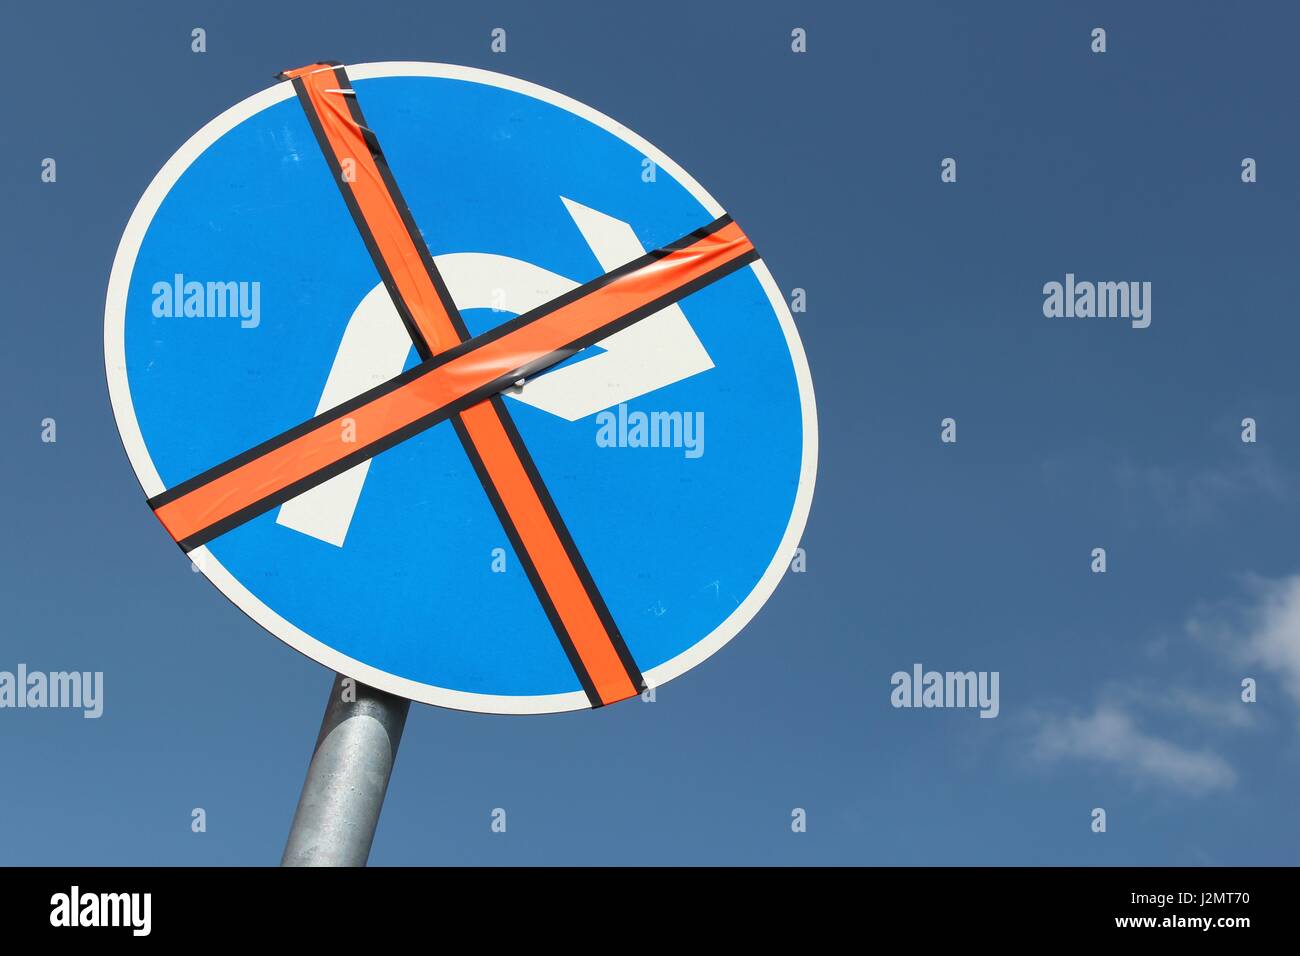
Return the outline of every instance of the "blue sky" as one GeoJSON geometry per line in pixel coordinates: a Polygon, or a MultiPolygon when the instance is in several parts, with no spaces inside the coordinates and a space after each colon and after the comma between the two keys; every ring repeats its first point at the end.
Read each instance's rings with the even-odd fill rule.
{"type": "Polygon", "coordinates": [[[1300,838],[1292,797],[1300,783],[1300,536],[1294,270],[1297,251],[1293,41],[1300,19],[1289,4],[896,4],[847,8],[837,4],[479,5],[457,9],[377,2],[312,5],[313,15],[234,4],[25,5],[6,12],[0,43],[15,83],[4,151],[5,386],[0,670],[103,670],[106,713],[0,710],[0,863],[277,863],[332,677],[252,624],[186,563],[150,517],[117,436],[102,377],[103,296],[118,237],[147,182],[183,141],[221,110],[268,85],[275,71],[317,59],[447,61],[509,73],[576,97],[629,125],[687,168],[746,228],[783,289],[806,288],[809,311],[797,317],[817,388],[822,452],[802,574],[789,575],[754,622],[721,653],[645,702],[542,718],[491,717],[413,706],[371,863],[1293,864],[1300,838]],[[999,671],[1001,714],[891,708],[890,675],[918,663],[937,670],[999,671]],[[1071,272],[1081,279],[1152,282],[1152,324],[1044,318],[1042,286],[1071,272]],[[1089,573],[1092,548],[1107,548],[1108,573],[1089,573]],[[791,28],[808,30],[808,53],[790,53],[791,28]],[[940,419],[957,419],[957,444],[939,442],[940,419]],[[1258,680],[1258,703],[1239,701],[1241,678],[1258,680]],[[192,27],[207,29],[208,53],[190,53],[192,27]],[[41,158],[57,158],[58,182],[40,182],[41,158]],[[942,158],[957,158],[958,182],[940,183],[942,158]],[[506,28],[508,52],[491,54],[489,32],[506,28]],[[1258,183],[1241,183],[1242,158],[1258,160],[1258,183]],[[1107,29],[1107,53],[1090,53],[1089,32],[1107,29]],[[1090,832],[1092,808],[1107,809],[1107,833],[1090,832]],[[494,807],[508,810],[507,833],[489,831],[494,807]],[[1259,423],[1256,444],[1239,440],[1244,416],[1259,423]],[[58,420],[58,442],[40,442],[43,418],[58,420]],[[192,808],[207,810],[207,833],[190,832],[192,808]],[[793,807],[807,810],[808,832],[791,833],[793,807]]]}

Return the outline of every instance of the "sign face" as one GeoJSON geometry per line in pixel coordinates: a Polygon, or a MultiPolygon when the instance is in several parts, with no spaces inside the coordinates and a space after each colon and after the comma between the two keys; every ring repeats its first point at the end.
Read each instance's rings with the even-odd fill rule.
{"type": "Polygon", "coordinates": [[[156,515],[201,571],[243,611],[289,645],[332,669],[387,691],[436,705],[492,713],[546,713],[609,704],[676,677],[717,651],[758,612],[793,559],[810,509],[816,463],[816,419],[809,367],[782,293],[738,226],[678,165],[615,121],[552,91],[495,73],[428,63],[307,66],[217,117],[185,143],[147,188],[122,237],[108,288],[104,347],[110,395],[126,451],[156,515]]]}

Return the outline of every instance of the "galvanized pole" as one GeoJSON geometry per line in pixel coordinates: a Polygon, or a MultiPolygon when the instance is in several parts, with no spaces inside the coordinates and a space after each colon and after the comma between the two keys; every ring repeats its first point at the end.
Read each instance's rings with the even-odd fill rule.
{"type": "Polygon", "coordinates": [[[282,859],[281,866],[364,866],[367,861],[411,702],[352,680],[345,689],[343,674],[336,676],[282,859]]]}

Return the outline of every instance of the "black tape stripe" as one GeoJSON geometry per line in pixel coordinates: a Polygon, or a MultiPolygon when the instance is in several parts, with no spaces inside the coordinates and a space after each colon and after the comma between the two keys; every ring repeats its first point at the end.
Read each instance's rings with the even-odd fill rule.
{"type": "Polygon", "coordinates": [[[232,471],[332,421],[342,418],[370,402],[426,374],[443,363],[436,360],[417,365],[339,405],[318,414],[205,471],[170,488],[149,499],[148,504],[155,510],[232,471]]]}
{"type": "MultiPolygon", "coordinates": [[[[511,516],[492,481],[489,473],[460,416],[456,415],[452,420],[467,455],[532,586],[592,707],[602,706],[603,702],[551,598],[511,516]]],[[[492,400],[494,406],[500,401],[499,397],[492,400]]],[[[504,418],[504,408],[500,410],[504,418]]]]}
{"type": "MultiPolygon", "coordinates": [[[[282,81],[295,79],[288,74],[296,71],[283,71],[274,75],[274,79],[282,81]]],[[[323,60],[311,65],[328,66],[337,66],[341,65],[340,61],[328,60],[323,60]]]]}
{"type": "MultiPolygon", "coordinates": [[[[412,313],[400,292],[392,274],[381,254],[371,228],[364,217],[350,185],[344,178],[343,171],[304,83],[301,78],[295,78],[292,82],[308,121],[317,139],[320,150],[383,284],[422,360],[431,358],[432,352],[419,330],[412,313]]],[[[336,81],[342,75],[342,82],[347,83],[346,73],[338,68],[335,72],[336,81]]],[[[344,97],[352,105],[356,95],[344,97]]]]}
{"type": "Polygon", "coordinates": [[[443,279],[435,265],[431,254],[398,185],[376,136],[367,123],[345,69],[341,68],[334,72],[341,89],[352,90],[353,95],[345,97],[349,112],[359,129],[407,232],[436,291],[450,321],[462,341],[469,339],[470,335],[443,279]]]}
{"type": "MultiPolygon", "coordinates": [[[[431,372],[445,363],[482,345],[492,333],[486,333],[412,368],[385,382],[288,430],[149,499],[148,504],[155,510],[228,473],[330,422],[343,418],[372,401],[431,372]]],[[[758,259],[757,251],[750,250],[675,290],[588,333],[547,354],[497,377],[446,408],[464,408],[511,387],[521,378],[527,378],[564,361],[593,344],[664,308],[758,259]]],[[[361,451],[381,445],[385,438],[362,447],[361,451]]],[[[412,435],[442,420],[445,415],[429,422],[412,435]]],[[[371,454],[377,454],[393,445],[385,443],[371,454]]],[[[443,410],[439,409],[418,421],[423,421],[443,410]]],[[[407,425],[397,433],[403,433],[412,426],[407,425]]],[[[531,322],[543,316],[533,315],[531,322]]]]}
{"type": "MultiPolygon", "coordinates": [[[[634,688],[645,689],[645,682],[499,392],[512,383],[565,360],[590,345],[758,259],[753,249],[698,278],[541,358],[536,359],[408,425],[179,542],[186,552],[450,417],[474,469],[593,708],[603,703],[458,411],[490,397],[490,403],[567,554],[634,688]]],[[[156,497],[149,503],[156,508],[325,423],[336,419],[470,350],[494,340],[714,232],[732,222],[729,215],[614,270],[504,325],[473,341],[416,224],[373,131],[368,127],[344,66],[333,70],[338,89],[352,92],[343,98],[460,341],[437,356],[437,361],[396,284],[347,181],[302,79],[294,78],[294,88],[350,214],[422,361],[421,365],[242,454],[156,497]]]]}
{"type": "MultiPolygon", "coordinates": [[[[178,542],[183,550],[188,551],[326,481],[356,464],[374,456],[474,405],[501,392],[523,376],[517,371],[501,376],[452,403],[436,409],[425,416],[373,442],[367,444],[334,463],[262,499],[178,542]]],[[[664,307],[661,301],[629,314],[610,326],[616,331],[664,307]]],[[[729,263],[696,281],[703,285],[727,274],[748,263],[729,263]]],[[[564,359],[557,357],[574,354],[570,349],[554,353],[541,361],[546,368],[564,359]]],[[[148,502],[152,508],[161,508],[160,495],[148,502]]],[[[738,258],[754,262],[756,252],[738,258]]],[[[603,330],[592,335],[599,338],[614,332],[603,330]]]]}
{"type": "MultiPolygon", "coordinates": [[[[339,88],[353,93],[344,97],[349,112],[371,154],[372,159],[459,341],[455,343],[436,343],[446,349],[461,346],[472,338],[436,265],[392,172],[377,137],[366,121],[345,68],[340,67],[333,72],[339,88]]],[[[599,694],[520,536],[462,419],[455,414],[453,424],[472,465],[515,551],[589,701],[594,708],[602,704],[599,694]]],[[[545,486],[498,396],[490,403],[505,427],[532,485],[577,569],[598,612],[603,609],[607,631],[627,668],[630,655],[582,563],[545,486]]],[[[413,318],[406,326],[423,360],[431,357],[433,349],[413,318]]],[[[395,286],[389,286],[390,296],[410,314],[395,286]]],[[[641,687],[640,673],[633,662],[634,686],[641,687]]],[[[383,273],[388,271],[372,247],[372,256],[383,273]]],[[[362,220],[357,223],[368,231],[362,220]]]]}
{"type": "MultiPolygon", "coordinates": [[[[693,231],[663,247],[659,248],[595,278],[531,310],[500,324],[476,337],[473,341],[480,344],[486,344],[510,333],[550,313],[567,306],[627,275],[637,271],[665,257],[671,253],[688,247],[729,224],[731,220],[729,216],[723,216],[706,226],[693,231]]],[[[463,349],[464,344],[453,349],[463,349]]]]}
{"type": "MultiPolygon", "coordinates": [[[[588,596],[633,686],[639,690],[645,690],[644,678],[616,624],[556,505],[501,396],[496,394],[491,401],[507,435],[519,458],[588,596]]],[[[602,702],[597,694],[593,699],[593,706],[600,706],[602,702]]]]}

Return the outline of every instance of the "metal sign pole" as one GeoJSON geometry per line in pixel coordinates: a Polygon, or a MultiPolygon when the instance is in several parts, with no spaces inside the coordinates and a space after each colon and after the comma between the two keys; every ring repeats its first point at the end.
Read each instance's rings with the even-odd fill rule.
{"type": "Polygon", "coordinates": [[[411,702],[352,680],[345,699],[344,675],[336,676],[282,859],[281,866],[364,866],[367,861],[411,702]]]}

